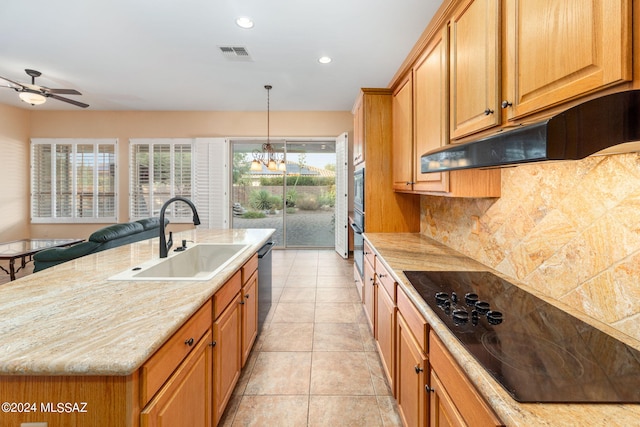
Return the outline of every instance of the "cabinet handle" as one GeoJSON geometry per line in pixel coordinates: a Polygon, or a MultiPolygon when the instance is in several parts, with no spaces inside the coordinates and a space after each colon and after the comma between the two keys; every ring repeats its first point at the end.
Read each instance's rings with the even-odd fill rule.
{"type": "Polygon", "coordinates": [[[190,338],[187,340],[185,340],[185,344],[189,346],[192,346],[194,343],[194,338],[190,338]]]}
{"type": "Polygon", "coordinates": [[[385,274],[379,274],[377,275],[381,278],[387,277],[389,275],[385,274]]]}
{"type": "Polygon", "coordinates": [[[424,369],[422,368],[418,365],[417,365],[414,367],[416,374],[421,374],[419,373],[424,371],[424,369]]]}
{"type": "Polygon", "coordinates": [[[494,113],[494,111],[488,108],[487,107],[484,111],[484,114],[487,116],[494,113]]]}
{"type": "Polygon", "coordinates": [[[239,303],[240,305],[244,305],[245,303],[246,302],[241,300],[239,303]]]}
{"type": "Polygon", "coordinates": [[[415,182],[409,181],[407,181],[406,184],[407,186],[415,184],[415,182]]]}
{"type": "Polygon", "coordinates": [[[425,390],[428,392],[434,392],[436,391],[432,388],[428,386],[430,385],[425,385],[425,390]]]}
{"type": "Polygon", "coordinates": [[[208,345],[211,347],[215,347],[217,344],[217,342],[215,341],[212,342],[208,345]]]}
{"type": "Polygon", "coordinates": [[[245,297],[245,299],[249,299],[250,295],[248,294],[246,294],[245,297]]]}
{"type": "Polygon", "coordinates": [[[502,101],[501,106],[502,109],[505,109],[513,105],[512,103],[507,100],[503,100],[505,101],[502,101]]]}

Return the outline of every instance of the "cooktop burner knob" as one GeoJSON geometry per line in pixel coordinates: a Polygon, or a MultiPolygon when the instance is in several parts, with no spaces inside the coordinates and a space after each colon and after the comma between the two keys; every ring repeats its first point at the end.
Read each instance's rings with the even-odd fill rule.
{"type": "Polygon", "coordinates": [[[457,304],[458,298],[456,293],[454,292],[452,292],[451,297],[451,301],[455,304],[457,304]]]}
{"type": "Polygon", "coordinates": [[[436,298],[437,305],[442,306],[444,306],[449,300],[449,296],[447,293],[443,292],[437,292],[435,296],[436,298]]]}
{"type": "Polygon", "coordinates": [[[463,309],[457,309],[453,311],[453,317],[454,323],[458,324],[462,324],[468,322],[469,319],[469,315],[467,311],[463,309]]]}
{"type": "Polygon", "coordinates": [[[478,295],[475,293],[466,293],[465,296],[465,302],[469,307],[473,307],[478,300],[478,295]]]}
{"type": "Polygon", "coordinates": [[[487,302],[483,301],[479,301],[475,303],[475,307],[479,314],[483,315],[487,313],[490,309],[490,304],[487,302]]]}
{"type": "Polygon", "coordinates": [[[488,311],[487,314],[487,319],[490,324],[495,325],[502,323],[503,319],[503,315],[501,312],[497,311],[488,311]]]}

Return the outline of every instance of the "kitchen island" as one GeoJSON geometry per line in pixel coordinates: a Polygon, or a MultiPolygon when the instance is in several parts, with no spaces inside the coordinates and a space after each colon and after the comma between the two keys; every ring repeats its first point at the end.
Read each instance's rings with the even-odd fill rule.
{"type": "Polygon", "coordinates": [[[137,370],[207,303],[220,288],[235,277],[240,269],[274,233],[272,229],[248,230],[193,230],[174,234],[174,241],[188,240],[188,246],[199,243],[225,243],[249,245],[237,258],[208,281],[183,280],[179,281],[114,281],[108,279],[115,274],[135,267],[158,257],[158,239],[152,239],[82,257],[20,279],[0,287],[0,403],[8,402],[14,406],[2,407],[2,425],[19,425],[21,421],[56,420],[48,425],[137,425],[138,396],[110,396],[108,390],[121,390],[126,394],[135,394],[139,380],[137,370]],[[123,413],[118,424],[110,424],[106,419],[96,419],[96,408],[112,398],[121,398],[124,403],[116,409],[123,413]],[[53,394],[45,401],[36,389],[23,388],[19,394],[14,394],[22,379],[35,379],[49,383],[53,394]],[[74,383],[73,402],[63,395],[55,396],[56,388],[65,383],[74,383]],[[88,384],[103,381],[106,385],[93,391],[88,384]],[[77,424],[71,423],[70,412],[78,413],[77,424]]]}
{"type": "MultiPolygon", "coordinates": [[[[463,346],[414,288],[402,271],[422,270],[445,271],[449,270],[472,271],[489,271],[508,280],[513,280],[463,255],[440,243],[419,234],[407,233],[366,233],[365,238],[376,255],[376,263],[380,262],[398,284],[399,290],[406,294],[425,320],[431,331],[435,333],[474,387],[503,423],[508,426],[582,426],[586,425],[609,426],[638,425],[640,418],[640,404],[610,404],[520,403],[514,400],[504,389],[477,361],[463,346]]],[[[516,282],[520,287],[614,337],[633,348],[640,349],[640,343],[633,339],[609,327],[544,297],[530,288],[516,282]]]]}

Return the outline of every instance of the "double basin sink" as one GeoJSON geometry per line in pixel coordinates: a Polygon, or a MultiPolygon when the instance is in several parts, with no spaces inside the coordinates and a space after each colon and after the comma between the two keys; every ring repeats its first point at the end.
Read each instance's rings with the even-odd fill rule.
{"type": "Polygon", "coordinates": [[[188,280],[205,281],[209,280],[230,264],[247,249],[250,245],[242,244],[208,243],[194,245],[180,252],[171,252],[167,258],[158,258],[121,272],[109,278],[109,280],[140,281],[177,281],[188,280]]]}

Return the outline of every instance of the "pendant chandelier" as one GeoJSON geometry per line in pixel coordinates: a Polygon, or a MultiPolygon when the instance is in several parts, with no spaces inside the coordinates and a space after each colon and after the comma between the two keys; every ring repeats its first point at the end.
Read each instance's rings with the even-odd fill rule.
{"type": "Polygon", "coordinates": [[[270,141],[270,91],[273,87],[270,85],[265,85],[264,87],[267,91],[267,141],[262,146],[262,151],[258,150],[253,150],[253,160],[251,163],[250,170],[254,172],[262,172],[262,165],[266,166],[269,171],[281,171],[286,172],[286,166],[283,153],[279,154],[275,153],[274,149],[270,141]]]}

